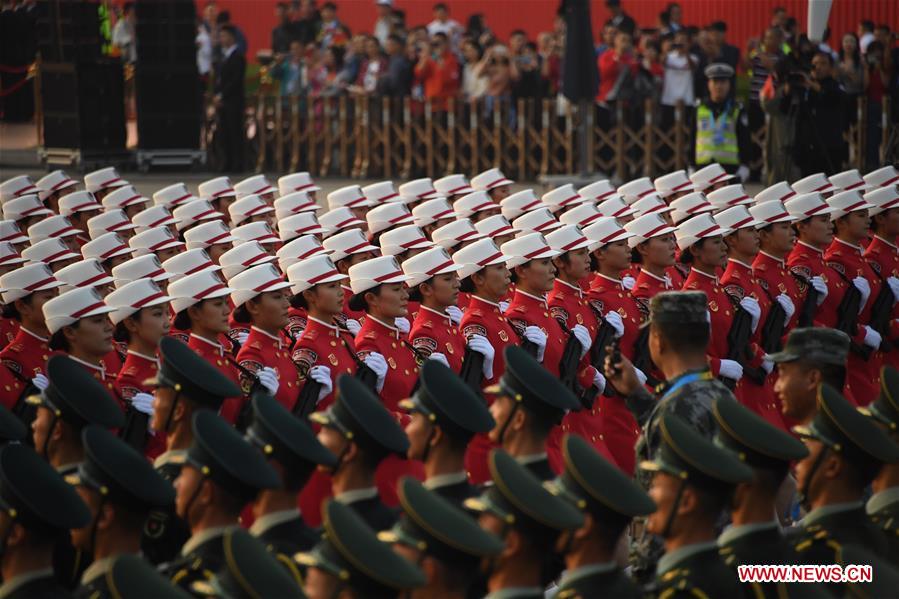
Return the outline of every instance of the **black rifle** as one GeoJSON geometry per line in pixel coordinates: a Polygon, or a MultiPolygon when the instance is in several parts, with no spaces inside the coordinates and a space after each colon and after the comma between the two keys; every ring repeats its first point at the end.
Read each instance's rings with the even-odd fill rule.
{"type": "Polygon", "coordinates": [[[235,427],[238,431],[243,432],[247,429],[252,422],[253,417],[252,400],[257,394],[261,392],[269,394],[262,384],[256,373],[242,366],[234,359],[229,356],[225,356],[227,360],[239,370],[244,376],[252,381],[250,388],[247,393],[247,398],[243,403],[240,411],[236,419],[235,427]]]}
{"type": "MultiPolygon", "coordinates": [[[[589,356],[590,364],[600,372],[604,372],[605,360],[607,347],[615,342],[615,338],[616,330],[604,318],[600,318],[598,332],[590,349],[589,356]]],[[[615,395],[616,393],[610,382],[607,384],[603,394],[608,397],[615,395]]]]}
{"type": "Polygon", "coordinates": [[[475,351],[469,347],[466,347],[460,371],[460,378],[477,394],[481,395],[481,383],[483,376],[483,367],[485,359],[484,355],[475,351]]]}
{"type": "Polygon", "coordinates": [[[808,327],[812,326],[817,308],[818,300],[818,292],[812,284],[811,279],[806,278],[791,271],[791,274],[801,286],[806,288],[806,294],[799,312],[797,319],[797,327],[808,327]]]}
{"type": "MultiPolygon", "coordinates": [[[[32,424],[36,418],[38,406],[28,402],[26,398],[42,393],[31,380],[9,367],[4,365],[13,375],[17,379],[23,383],[23,389],[12,408],[11,412],[26,426],[26,430],[30,433],[32,424]]],[[[31,434],[26,435],[25,443],[33,446],[33,439],[31,434]]]]}
{"type": "Polygon", "coordinates": [[[643,326],[634,342],[633,361],[633,365],[644,373],[647,377],[647,384],[654,388],[661,382],[650,373],[655,372],[655,366],[651,358],[648,344],[649,330],[650,326],[643,326]]]}
{"type": "MultiPolygon", "coordinates": [[[[844,281],[847,285],[846,290],[840,303],[837,309],[837,321],[834,328],[843,331],[851,338],[855,336],[858,326],[858,318],[861,307],[862,295],[856,286],[842,273],[833,269],[844,281]]],[[[852,342],[850,345],[850,351],[866,360],[870,358],[871,348],[852,342]]]]}
{"type": "Polygon", "coordinates": [[[140,453],[143,454],[148,437],[150,416],[137,410],[129,400],[125,400],[119,396],[125,405],[125,424],[119,433],[120,439],[132,447],[140,453]]]}
{"type": "MultiPolygon", "coordinates": [[[[312,410],[314,409],[318,401],[318,397],[322,387],[322,384],[310,378],[307,370],[303,388],[298,396],[292,412],[293,415],[303,420],[307,419],[312,410]]],[[[297,369],[299,373],[299,367],[297,369]]]]}
{"type": "MultiPolygon", "coordinates": [[[[753,332],[752,327],[752,315],[741,306],[737,298],[728,293],[728,297],[732,303],[734,310],[734,315],[727,338],[728,346],[727,359],[735,361],[741,364],[744,376],[750,379],[759,385],[763,384],[766,374],[762,368],[757,369],[751,368],[747,365],[750,360],[749,348],[753,332]]],[[[725,385],[732,390],[736,385],[736,381],[722,376],[725,385]]]]}
{"type": "MultiPolygon", "coordinates": [[[[377,384],[377,374],[362,360],[358,356],[343,336],[341,336],[341,340],[349,354],[356,364],[356,371],[354,375],[361,382],[377,394],[376,390],[377,384]]],[[[341,329],[341,331],[349,333],[349,330],[341,329]]]]}
{"type": "Polygon", "coordinates": [[[895,298],[886,280],[882,280],[881,288],[871,307],[870,326],[881,334],[882,340],[879,349],[884,352],[891,351],[893,348],[892,342],[889,338],[890,325],[895,298]]]}
{"type": "Polygon", "coordinates": [[[781,304],[766,291],[771,302],[771,306],[765,321],[760,332],[761,343],[761,347],[766,354],[776,353],[782,349],[782,345],[781,340],[784,334],[786,313],[781,304]]]}
{"type": "Polygon", "coordinates": [[[577,379],[578,368],[581,360],[582,345],[574,334],[561,319],[556,319],[560,327],[568,336],[559,365],[559,379],[579,400],[585,409],[591,409],[598,390],[592,383],[586,390],[581,386],[577,379]]]}

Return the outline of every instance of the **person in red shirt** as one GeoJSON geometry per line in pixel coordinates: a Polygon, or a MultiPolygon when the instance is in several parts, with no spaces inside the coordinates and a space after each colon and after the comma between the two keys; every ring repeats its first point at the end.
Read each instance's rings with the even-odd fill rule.
{"type": "Polygon", "coordinates": [[[414,77],[423,84],[425,98],[432,101],[432,110],[446,110],[446,100],[458,95],[460,86],[460,71],[457,59],[448,46],[446,34],[438,33],[433,36],[430,49],[423,44],[417,49],[419,53],[419,60],[414,69],[414,77]]]}
{"type": "Polygon", "coordinates": [[[636,76],[638,65],[632,51],[632,38],[627,32],[618,32],[615,37],[614,48],[610,51],[603,52],[597,61],[600,80],[596,101],[606,103],[618,99],[615,94],[610,95],[613,90],[617,92],[619,79],[623,78],[622,71],[631,70],[631,77],[636,76]]]}

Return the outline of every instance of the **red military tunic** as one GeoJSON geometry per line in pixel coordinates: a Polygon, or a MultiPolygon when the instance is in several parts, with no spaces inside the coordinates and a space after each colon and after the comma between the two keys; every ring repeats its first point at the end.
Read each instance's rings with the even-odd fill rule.
{"type": "Polygon", "coordinates": [[[113,340],[113,349],[105,355],[101,362],[101,363],[108,373],[115,377],[121,369],[123,362],[123,357],[119,352],[113,340]]]}
{"type": "Polygon", "coordinates": [[[456,373],[460,372],[464,355],[466,342],[459,329],[452,321],[448,314],[420,305],[410,330],[409,339],[415,349],[424,356],[429,356],[433,353],[442,353],[446,358],[451,369],[456,373]]]}
{"type": "MultiPolygon", "coordinates": [[[[188,346],[205,359],[217,369],[226,377],[241,388],[241,383],[238,369],[232,362],[230,357],[221,343],[214,342],[194,334],[190,332],[188,346]]],[[[221,416],[231,424],[235,423],[240,413],[245,397],[226,398],[220,411],[221,416]]]]}
{"type": "MultiPolygon", "coordinates": [[[[863,255],[876,274],[883,279],[890,277],[899,277],[899,248],[893,242],[889,241],[878,235],[874,235],[867,247],[863,255]]],[[[899,340],[899,324],[896,319],[899,318],[899,303],[893,307],[890,323],[890,329],[888,337],[894,346],[892,350],[883,355],[884,363],[899,369],[899,348],[894,347],[899,340]]]]}
{"type": "Polygon", "coordinates": [[[734,310],[731,300],[720,283],[717,276],[704,273],[692,268],[682,290],[697,291],[704,291],[707,297],[708,307],[711,320],[711,333],[707,351],[711,370],[716,376],[720,369],[720,360],[726,358],[729,350],[727,337],[730,330],[734,314],[734,310]]]}
{"type": "Polygon", "coordinates": [[[658,293],[678,289],[674,287],[668,275],[661,277],[641,268],[637,275],[632,295],[648,307],[648,301],[658,293]]]}
{"type": "Polygon", "coordinates": [[[30,380],[37,374],[46,374],[46,362],[54,352],[49,348],[48,339],[34,333],[24,327],[20,327],[15,339],[0,352],[0,360],[6,366],[30,380]]]}
{"type": "Polygon", "coordinates": [[[668,276],[674,289],[681,289],[685,283],[686,279],[689,275],[689,271],[686,267],[679,263],[677,263],[665,269],[666,276],[668,276]]]}
{"type": "MultiPolygon", "coordinates": [[[[300,379],[297,368],[292,361],[289,348],[282,335],[272,335],[252,325],[248,338],[237,354],[237,363],[250,372],[256,372],[265,367],[273,368],[280,384],[274,398],[289,411],[293,410],[299,394],[300,384],[300,379]]],[[[244,393],[248,394],[254,382],[241,371],[240,378],[244,393]]]]}
{"type": "Polygon", "coordinates": [[[102,365],[103,359],[100,366],[89,363],[67,353],[67,356],[82,366],[96,379],[102,383],[116,400],[122,409],[124,409],[123,399],[119,396],[115,385],[117,373],[112,373],[102,365]]]}
{"type": "Polygon", "coordinates": [[[6,367],[0,366],[0,404],[10,410],[14,408],[25,388],[25,383],[21,381],[6,367]]]}
{"type": "Polygon", "coordinates": [[[784,341],[789,330],[796,326],[805,298],[805,293],[800,288],[795,277],[788,272],[785,261],[761,251],[756,256],[752,265],[752,273],[758,285],[772,300],[779,295],[786,294],[794,304],[795,311],[788,324],[784,329],[784,341]]]}
{"type": "MultiPolygon", "coordinates": [[[[154,356],[147,356],[131,350],[127,350],[126,358],[115,380],[115,387],[119,397],[124,401],[129,401],[139,393],[153,394],[154,389],[145,385],[145,381],[156,377],[159,367],[158,359],[154,356]]],[[[144,448],[144,454],[148,459],[153,460],[165,451],[165,435],[161,432],[148,431],[147,443],[144,448]]]]}
{"type": "Polygon", "coordinates": [[[12,343],[18,332],[20,326],[18,321],[14,319],[0,317],[0,349],[5,348],[8,344],[12,343]]]}

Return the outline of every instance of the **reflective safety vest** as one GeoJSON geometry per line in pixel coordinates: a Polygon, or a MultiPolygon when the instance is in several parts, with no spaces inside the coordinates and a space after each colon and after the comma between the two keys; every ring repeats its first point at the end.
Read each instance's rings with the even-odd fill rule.
{"type": "Polygon", "coordinates": [[[721,164],[739,164],[739,154],[736,130],[739,116],[739,107],[734,104],[716,118],[705,103],[701,103],[697,110],[696,119],[695,160],[697,165],[704,165],[714,162],[721,164]]]}

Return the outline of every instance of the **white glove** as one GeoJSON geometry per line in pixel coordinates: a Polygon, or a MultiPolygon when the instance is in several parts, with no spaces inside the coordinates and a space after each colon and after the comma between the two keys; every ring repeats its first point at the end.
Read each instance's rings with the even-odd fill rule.
{"type": "Polygon", "coordinates": [[[869,282],[863,277],[857,276],[852,281],[853,285],[858,289],[861,295],[861,300],[859,306],[859,313],[862,312],[870,295],[871,291],[869,282]]]}
{"type": "Polygon", "coordinates": [[[152,404],[154,399],[153,395],[141,392],[134,395],[131,399],[131,403],[135,410],[141,413],[152,417],[154,412],[152,404]]]}
{"type": "Polygon", "coordinates": [[[785,326],[788,324],[791,318],[795,313],[795,306],[791,298],[786,294],[779,294],[775,299],[785,312],[785,326]]]}
{"type": "Polygon", "coordinates": [[[463,311],[456,306],[451,305],[446,308],[446,311],[450,318],[453,323],[457,325],[460,323],[463,316],[463,311]]]}
{"type": "Polygon", "coordinates": [[[868,346],[874,349],[878,349],[882,341],[882,337],[879,332],[867,325],[864,325],[865,333],[863,341],[864,345],[868,346]]]}
{"type": "Polygon", "coordinates": [[[255,373],[260,383],[272,396],[276,395],[279,388],[279,382],[275,371],[270,367],[264,367],[255,373]]]}
{"type": "Polygon", "coordinates": [[[605,314],[604,319],[606,323],[607,323],[615,329],[615,338],[619,338],[623,336],[624,332],[624,325],[621,316],[616,312],[611,310],[605,314]]]}
{"type": "Polygon", "coordinates": [[[508,309],[509,305],[509,301],[499,301],[498,304],[500,312],[504,314],[508,309]]]}
{"type": "Polygon", "coordinates": [[[572,328],[572,333],[582,346],[580,357],[582,358],[589,350],[592,344],[592,340],[589,331],[583,325],[577,324],[572,328]]]}
{"type": "Polygon", "coordinates": [[[237,341],[242,347],[248,339],[249,335],[249,331],[242,330],[236,334],[237,341]]]}
{"type": "Polygon", "coordinates": [[[621,280],[622,287],[627,290],[631,290],[634,288],[636,281],[634,277],[627,275],[629,276],[624,276],[621,280]]]}
{"type": "Polygon", "coordinates": [[[524,332],[524,337],[538,346],[536,359],[540,362],[543,361],[547,339],[546,334],[538,327],[532,325],[527,327],[524,332]]]}
{"type": "Polygon", "coordinates": [[[441,363],[448,367],[450,367],[446,357],[443,353],[437,352],[432,352],[428,357],[429,360],[433,360],[441,363]]]}
{"type": "Polygon", "coordinates": [[[606,380],[603,374],[598,370],[600,369],[595,369],[595,372],[593,380],[593,386],[595,386],[599,395],[604,391],[606,384],[606,380]]]}
{"type": "Polygon", "coordinates": [[[774,367],[774,363],[766,358],[762,360],[761,366],[766,373],[767,374],[771,374],[771,371],[772,373],[774,367]]]}
{"type": "Polygon", "coordinates": [[[812,277],[810,282],[812,286],[817,292],[817,305],[821,305],[826,298],[829,292],[828,287],[826,283],[821,276],[812,277]]]}
{"type": "Polygon", "coordinates": [[[49,384],[48,378],[43,374],[39,373],[34,376],[31,380],[32,384],[40,391],[45,391],[49,384]]]}
{"type": "Polygon", "coordinates": [[[641,370],[639,368],[633,367],[634,372],[638,379],[641,385],[645,385],[647,380],[647,375],[641,370]]]}
{"type": "Polygon", "coordinates": [[[751,297],[745,297],[740,301],[740,305],[751,317],[751,328],[753,333],[755,332],[758,326],[761,314],[761,309],[757,300],[751,297]]]}
{"type": "Polygon", "coordinates": [[[737,177],[739,177],[742,183],[746,182],[749,176],[750,172],[747,166],[743,165],[740,165],[736,173],[737,177]]]}
{"type": "Polygon", "coordinates": [[[387,373],[388,367],[386,360],[380,353],[372,352],[364,359],[364,363],[372,369],[377,376],[376,390],[379,394],[383,388],[387,373]]]}
{"type": "Polygon", "coordinates": [[[346,323],[346,327],[354,337],[358,334],[361,329],[361,325],[358,320],[354,319],[347,319],[346,323]]]}
{"type": "Polygon", "coordinates": [[[894,297],[894,303],[899,303],[899,278],[893,276],[889,276],[886,280],[894,297]]]}
{"type": "Polygon", "coordinates": [[[316,402],[317,403],[332,392],[333,386],[330,369],[328,366],[320,365],[315,365],[307,372],[307,378],[308,378],[320,384],[321,386],[316,402]]]}
{"type": "Polygon", "coordinates": [[[495,350],[490,342],[482,335],[473,335],[468,341],[468,346],[474,351],[483,355],[484,359],[482,371],[485,379],[493,379],[493,365],[495,354],[495,350]]]}
{"type": "Polygon", "coordinates": [[[734,380],[740,380],[743,375],[743,367],[738,362],[727,359],[721,359],[719,373],[720,376],[734,380]]]}
{"type": "Polygon", "coordinates": [[[411,326],[409,320],[404,317],[396,317],[395,320],[395,327],[402,333],[407,335],[410,330],[411,326]]]}

